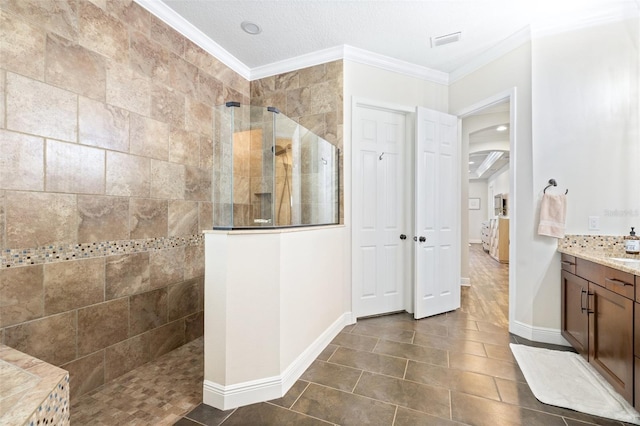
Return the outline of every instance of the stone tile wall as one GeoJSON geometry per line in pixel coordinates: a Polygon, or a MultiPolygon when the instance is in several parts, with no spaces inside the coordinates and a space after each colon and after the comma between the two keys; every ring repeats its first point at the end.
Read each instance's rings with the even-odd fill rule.
{"type": "Polygon", "coordinates": [[[11,42],[0,43],[0,295],[0,342],[70,371],[72,399],[203,334],[203,246],[200,231],[212,227],[211,172],[213,162],[212,107],[231,100],[249,104],[249,82],[130,0],[1,0],[0,5],[0,39],[11,42]]]}
{"type": "Polygon", "coordinates": [[[344,223],[343,172],[343,62],[340,60],[270,77],[252,81],[250,85],[251,89],[251,104],[262,107],[273,106],[277,108],[290,118],[340,148],[339,169],[340,188],[339,192],[340,204],[340,223],[344,223]]]}

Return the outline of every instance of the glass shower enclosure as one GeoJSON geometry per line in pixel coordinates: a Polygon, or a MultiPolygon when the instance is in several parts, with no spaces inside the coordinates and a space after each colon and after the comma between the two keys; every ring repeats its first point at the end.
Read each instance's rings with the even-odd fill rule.
{"type": "Polygon", "coordinates": [[[228,102],[214,109],[214,160],[212,188],[214,229],[236,229],[271,228],[337,224],[339,220],[338,148],[283,114],[277,108],[243,105],[237,102],[228,102]]]}

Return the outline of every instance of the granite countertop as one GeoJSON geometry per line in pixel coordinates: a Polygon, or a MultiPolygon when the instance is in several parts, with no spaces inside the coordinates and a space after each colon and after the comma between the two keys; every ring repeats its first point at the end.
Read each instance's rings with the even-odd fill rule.
{"type": "Polygon", "coordinates": [[[602,265],[640,276],[640,255],[627,254],[624,249],[624,238],[620,236],[595,236],[583,235],[579,236],[574,235],[566,237],[558,242],[558,252],[577,257],[602,265]],[[614,258],[623,259],[628,259],[631,261],[613,260],[614,258]]]}
{"type": "Polygon", "coordinates": [[[26,423],[68,373],[64,370],[4,345],[0,344],[0,425],[21,425],[26,423]]]}

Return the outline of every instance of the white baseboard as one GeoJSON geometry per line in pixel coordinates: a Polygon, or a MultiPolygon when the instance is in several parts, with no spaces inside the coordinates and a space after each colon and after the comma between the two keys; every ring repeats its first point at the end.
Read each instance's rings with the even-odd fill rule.
{"type": "Polygon", "coordinates": [[[470,286],[470,278],[461,277],[461,280],[460,285],[463,286],[470,286]]]}
{"type": "Polygon", "coordinates": [[[509,325],[509,331],[516,335],[532,341],[565,346],[571,346],[569,342],[561,336],[561,331],[558,329],[554,329],[542,327],[536,327],[517,321],[511,321],[509,325]]]}
{"type": "Polygon", "coordinates": [[[225,410],[282,397],[326,347],[345,326],[354,323],[351,312],[346,312],[335,321],[279,375],[226,386],[206,380],[203,383],[203,403],[212,406],[221,410],[225,410]]]}

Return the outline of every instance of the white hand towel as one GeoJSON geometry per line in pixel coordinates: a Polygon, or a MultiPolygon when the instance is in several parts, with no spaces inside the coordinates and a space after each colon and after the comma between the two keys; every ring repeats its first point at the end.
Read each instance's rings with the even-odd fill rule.
{"type": "Polygon", "coordinates": [[[563,238],[565,234],[566,204],[566,195],[562,194],[557,195],[544,193],[542,198],[540,210],[540,220],[538,230],[538,234],[557,238],[563,238]]]}

